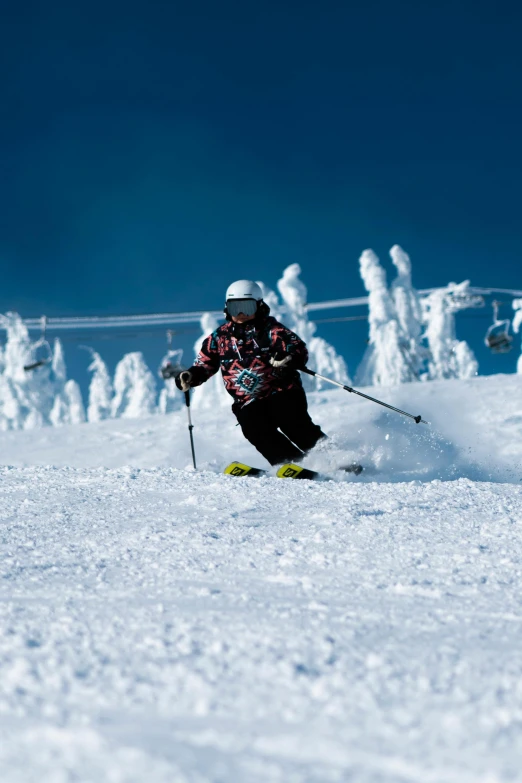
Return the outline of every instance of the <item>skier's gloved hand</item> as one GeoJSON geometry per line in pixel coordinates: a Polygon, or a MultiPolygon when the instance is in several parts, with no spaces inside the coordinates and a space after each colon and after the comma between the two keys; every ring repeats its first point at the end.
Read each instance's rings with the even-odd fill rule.
{"type": "Polygon", "coordinates": [[[293,356],[283,351],[278,351],[273,354],[269,360],[269,363],[275,368],[281,369],[288,366],[293,360],[293,356]]]}
{"type": "Polygon", "coordinates": [[[191,387],[192,373],[186,370],[179,373],[175,376],[175,381],[177,388],[186,393],[191,387]]]}

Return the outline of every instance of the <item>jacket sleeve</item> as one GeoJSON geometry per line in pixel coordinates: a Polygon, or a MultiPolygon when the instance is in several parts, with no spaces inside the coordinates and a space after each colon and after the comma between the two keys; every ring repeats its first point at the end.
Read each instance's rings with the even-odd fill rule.
{"type": "Polygon", "coordinates": [[[296,334],[279,322],[275,321],[272,331],[272,348],[277,351],[282,351],[292,356],[293,360],[291,366],[296,369],[300,367],[305,367],[308,360],[308,351],[305,343],[296,334]]]}
{"type": "Polygon", "coordinates": [[[192,374],[191,386],[199,386],[215,374],[219,370],[220,364],[220,359],[215,332],[204,340],[193,366],[188,369],[192,374]]]}

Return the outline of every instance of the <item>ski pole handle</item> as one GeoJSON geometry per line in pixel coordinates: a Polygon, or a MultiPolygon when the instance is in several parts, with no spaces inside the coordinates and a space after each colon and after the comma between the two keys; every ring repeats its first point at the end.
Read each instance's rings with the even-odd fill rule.
{"type": "Polygon", "coordinates": [[[355,389],[334,380],[326,377],[306,367],[300,368],[300,370],[305,373],[314,376],[339,387],[351,393],[357,394],[357,395],[381,405],[387,408],[412,419],[417,423],[421,423],[428,424],[428,422],[422,419],[421,415],[413,415],[370,396],[358,391],[355,389]]]}

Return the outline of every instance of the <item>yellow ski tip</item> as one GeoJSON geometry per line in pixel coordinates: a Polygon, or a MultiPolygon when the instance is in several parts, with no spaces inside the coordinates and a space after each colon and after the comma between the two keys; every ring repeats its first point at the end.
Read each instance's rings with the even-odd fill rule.
{"type": "Polygon", "coordinates": [[[238,462],[231,462],[225,469],[223,473],[236,476],[247,475],[252,469],[251,467],[245,464],[238,462]]]}
{"type": "Polygon", "coordinates": [[[259,477],[265,475],[266,471],[263,469],[253,467],[236,461],[231,463],[225,468],[224,473],[229,475],[236,476],[244,476],[259,477]]]}
{"type": "Polygon", "coordinates": [[[276,475],[280,478],[297,478],[305,469],[301,466],[292,463],[288,463],[281,466],[278,470],[276,475]]]}

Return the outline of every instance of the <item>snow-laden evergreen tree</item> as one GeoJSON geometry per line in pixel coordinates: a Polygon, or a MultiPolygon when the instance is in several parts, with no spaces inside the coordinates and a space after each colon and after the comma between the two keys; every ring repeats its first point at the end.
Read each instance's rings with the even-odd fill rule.
{"type": "MultiPolygon", "coordinates": [[[[158,409],[161,414],[165,414],[173,412],[179,409],[183,403],[183,394],[177,389],[174,378],[164,379],[164,388],[161,390],[159,398],[158,409]]],[[[174,367],[181,367],[182,363],[183,349],[169,349],[167,353],[163,358],[160,366],[163,367],[168,363],[174,367]]]]}
{"type": "MultiPolygon", "coordinates": [[[[371,249],[366,249],[359,258],[361,276],[369,296],[369,343],[356,377],[356,383],[363,386],[370,385],[394,385],[418,379],[418,369],[409,354],[410,342],[403,330],[400,323],[394,300],[388,290],[385,271],[381,265],[377,256],[371,249]]],[[[395,256],[404,274],[406,268],[405,259],[395,252],[395,256]]],[[[397,295],[402,303],[406,304],[407,298],[402,292],[397,295]]],[[[407,317],[405,306],[403,316],[407,317]]],[[[405,279],[403,274],[403,286],[405,279]]]]}
{"type": "Polygon", "coordinates": [[[74,380],[67,381],[66,365],[61,340],[55,339],[51,364],[50,380],[53,386],[54,397],[49,417],[50,423],[54,426],[71,423],[80,423],[85,421],[85,414],[79,386],[74,380]]]}
{"type": "Polygon", "coordinates": [[[46,340],[41,339],[32,343],[27,329],[17,314],[9,313],[1,318],[6,331],[7,340],[2,355],[2,374],[0,382],[0,429],[28,429],[50,424],[59,424],[75,420],[82,420],[81,395],[75,382],[67,382],[66,369],[61,341],[55,340],[52,352],[46,340]],[[71,415],[71,402],[76,409],[71,415]],[[35,366],[35,362],[43,362],[39,365],[35,366]]]}
{"type": "Polygon", "coordinates": [[[79,385],[74,380],[70,380],[65,383],[62,391],[55,396],[53,407],[50,414],[50,421],[55,426],[59,426],[65,424],[77,424],[85,422],[86,418],[83,402],[79,385]]]}
{"type": "MultiPolygon", "coordinates": [[[[307,290],[300,278],[301,270],[299,264],[292,264],[285,269],[277,285],[285,306],[285,311],[281,318],[283,323],[298,335],[307,345],[309,356],[308,366],[323,375],[344,384],[350,384],[347,367],[344,360],[327,341],[320,337],[315,336],[317,326],[309,320],[306,308],[307,296],[307,290]]],[[[320,389],[324,387],[330,387],[327,383],[303,374],[301,376],[304,387],[308,390],[320,389]]],[[[274,301],[274,310],[277,309],[274,301]]]]}
{"type": "Polygon", "coordinates": [[[285,325],[301,337],[308,344],[315,333],[315,329],[314,325],[310,323],[306,309],[307,295],[307,288],[300,279],[301,269],[299,264],[295,263],[285,268],[282,278],[278,281],[277,286],[285,306],[285,325]]]}
{"type": "Polygon", "coordinates": [[[280,322],[284,321],[284,315],[282,307],[278,297],[276,293],[261,281],[256,281],[262,290],[264,302],[270,307],[270,315],[280,322]]]}
{"type": "Polygon", "coordinates": [[[459,284],[451,283],[445,288],[434,291],[424,300],[426,329],[424,335],[429,349],[430,357],[428,363],[428,376],[430,380],[449,378],[470,378],[477,375],[478,364],[472,350],[466,342],[457,340],[455,332],[455,312],[470,305],[472,298],[469,292],[469,280],[459,284]]]}
{"type": "Polygon", "coordinates": [[[111,417],[116,418],[140,418],[156,411],[156,382],[145,362],[141,352],[133,352],[125,355],[116,367],[114,382],[114,390],[115,394],[111,406],[111,417]]]}
{"type": "Polygon", "coordinates": [[[55,339],[53,347],[53,352],[51,362],[51,368],[54,381],[57,388],[61,384],[65,385],[67,372],[66,371],[66,366],[62,343],[59,339],[55,339]]]}
{"type": "Polygon", "coordinates": [[[55,395],[53,405],[49,415],[50,423],[54,426],[60,426],[68,422],[68,415],[69,413],[68,402],[65,397],[65,393],[59,393],[55,395]]]}
{"type": "MultiPolygon", "coordinates": [[[[192,393],[193,395],[191,404],[196,409],[211,409],[231,404],[231,399],[225,388],[221,372],[219,371],[201,386],[196,387],[192,393]]],[[[196,356],[199,352],[204,338],[208,337],[219,325],[217,319],[210,313],[204,313],[200,320],[202,333],[194,345],[194,352],[196,356]]]]}
{"type": "Polygon", "coordinates": [[[86,422],[86,414],[80,388],[77,382],[71,379],[66,382],[64,392],[68,405],[68,423],[75,424],[86,422]]]}
{"type": "Polygon", "coordinates": [[[427,352],[422,343],[423,313],[420,298],[412,283],[411,274],[411,263],[409,255],[398,245],[394,245],[390,250],[390,256],[397,271],[397,276],[391,286],[391,293],[402,334],[402,338],[407,355],[411,374],[410,380],[417,380],[421,377],[427,357],[427,352]]]}
{"type": "MultiPolygon", "coordinates": [[[[522,299],[514,299],[513,302],[513,308],[515,311],[515,315],[513,319],[513,329],[515,333],[522,332],[521,325],[522,327],[522,299]]],[[[522,344],[521,347],[521,354],[518,360],[517,365],[517,373],[522,375],[522,344]]]]}
{"type": "Polygon", "coordinates": [[[8,313],[1,316],[1,324],[6,332],[6,341],[5,346],[2,350],[2,374],[0,378],[0,429],[4,431],[11,429],[23,429],[42,425],[44,421],[38,406],[34,378],[24,370],[24,366],[30,365],[35,360],[28,331],[21,319],[16,313],[8,313]]]}
{"type": "Polygon", "coordinates": [[[88,397],[87,420],[90,422],[97,422],[111,417],[111,409],[113,394],[113,387],[109,372],[106,364],[99,353],[89,348],[92,360],[87,370],[93,373],[89,387],[88,397]]]}
{"type": "Polygon", "coordinates": [[[6,331],[6,343],[1,356],[2,374],[0,378],[0,429],[30,429],[41,426],[70,420],[69,399],[64,391],[66,383],[66,371],[61,342],[56,339],[53,352],[46,341],[42,339],[33,343],[30,339],[28,331],[21,318],[16,313],[9,313],[1,317],[1,322],[6,331]],[[43,362],[38,366],[34,366],[37,361],[43,362]],[[25,370],[26,366],[34,369],[25,370]]]}

